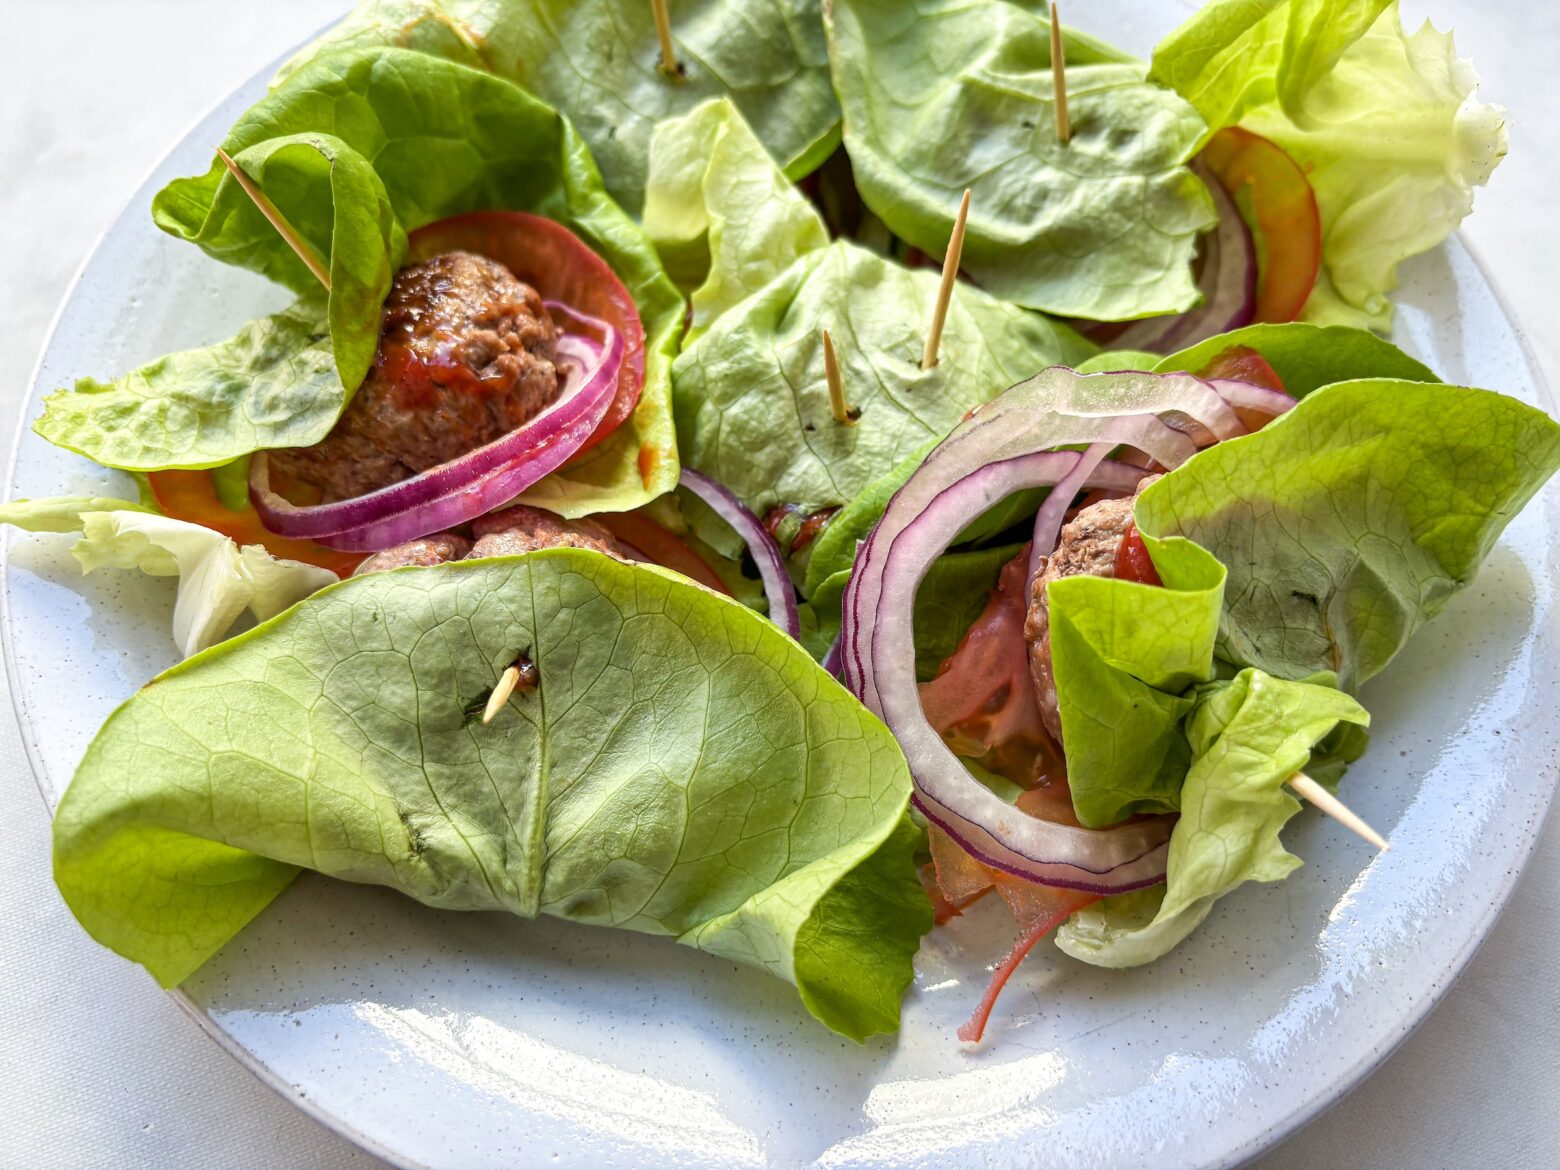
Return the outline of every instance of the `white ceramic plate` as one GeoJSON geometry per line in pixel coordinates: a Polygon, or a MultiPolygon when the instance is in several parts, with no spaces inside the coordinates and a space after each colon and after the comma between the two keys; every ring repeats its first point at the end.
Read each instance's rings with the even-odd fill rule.
{"type": "MultiPolygon", "coordinates": [[[[545,920],[431,911],[387,891],[305,876],[177,995],[196,1021],[248,1067],[326,1124],[399,1165],[448,1169],[551,1163],[563,1167],[1040,1167],[1222,1167],[1241,1163],[1325,1108],[1366,1075],[1428,1012],[1490,929],[1531,851],[1556,778],[1560,668],[1555,615],[1560,493],[1552,486],[1512,526],[1479,580],[1363,696],[1377,719],[1373,747],[1348,778],[1349,801],[1396,846],[1381,857],[1315,814],[1298,819],[1285,839],[1309,864],[1279,886],[1242,888],[1174,955],[1142,971],[1102,972],[1040,947],[1003,994],[993,1021],[994,1043],[972,1052],[953,1040],[1013,930],[995,904],[932,935],[922,948],[900,1035],[857,1047],[812,1022],[786,984],[656,939],[545,920]]],[[[172,584],[108,572],[82,580],[62,538],[7,539],[3,618],[12,691],[39,786],[52,802],[110,709],[175,657],[167,632],[172,584]]],[[[39,365],[35,396],[84,375],[111,375],[165,352],[226,336],[242,319],[281,306],[285,294],[155,231],[146,212],[152,193],[171,177],[203,170],[228,124],[262,92],[268,68],[202,121],[156,169],[81,271],[39,365]]],[[[1546,401],[1538,377],[1494,291],[1468,252],[1456,242],[1406,266],[1396,339],[1451,381],[1497,388],[1530,402],[1546,401]]],[[[11,496],[129,492],[128,484],[23,432],[8,485],[11,496]]],[[[1164,3],[1117,1],[1090,6],[1089,29],[1142,50],[1181,14],[1164,3]]]]}

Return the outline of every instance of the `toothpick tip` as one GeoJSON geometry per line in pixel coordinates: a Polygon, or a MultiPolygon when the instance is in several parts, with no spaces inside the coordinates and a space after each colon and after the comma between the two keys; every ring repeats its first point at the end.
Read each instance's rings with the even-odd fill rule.
{"type": "Polygon", "coordinates": [[[831,412],[836,423],[842,426],[853,426],[861,416],[860,410],[852,408],[848,405],[845,397],[842,378],[829,329],[821,329],[823,354],[827,388],[829,393],[831,412]]]}
{"type": "Polygon", "coordinates": [[[510,699],[519,681],[521,671],[517,665],[511,665],[503,673],[490,694],[483,713],[482,722],[489,725],[510,699]]]}
{"type": "Polygon", "coordinates": [[[941,277],[931,323],[923,350],[921,370],[930,370],[938,365],[940,343],[960,264],[972,191],[965,188],[950,236],[944,259],[941,277]]]}
{"type": "Polygon", "coordinates": [[[1345,804],[1321,785],[1303,772],[1297,772],[1286,781],[1292,789],[1327,815],[1332,817],[1382,852],[1390,851],[1390,845],[1385,838],[1345,804]]]}

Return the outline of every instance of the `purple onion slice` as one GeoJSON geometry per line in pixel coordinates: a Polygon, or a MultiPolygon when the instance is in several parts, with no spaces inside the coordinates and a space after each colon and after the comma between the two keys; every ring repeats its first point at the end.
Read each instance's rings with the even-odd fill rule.
{"type": "Polygon", "coordinates": [[[699,497],[744,539],[760,573],[772,620],[794,639],[800,638],[799,614],[795,599],[795,591],[778,544],[759,518],[728,488],[703,474],[685,467],[681,473],[680,485],[699,497]]]}
{"type": "Polygon", "coordinates": [[[1139,820],[1101,831],[1043,821],[1018,810],[975,779],[926,720],[916,683],[913,620],[915,594],[929,567],[969,523],[1007,496],[1026,487],[1066,485],[1053,493],[1065,503],[1078,491],[1101,488],[1128,493],[1146,470],[1105,458],[1099,448],[1134,447],[1170,469],[1195,454],[1195,442],[1159,416],[1178,415],[1216,433],[1226,427],[1222,414],[1230,408],[1206,383],[1187,374],[1079,374],[1055,366],[1009,389],[962,422],[896,493],[860,550],[845,595],[842,655],[848,687],[891,728],[904,750],[916,785],[915,804],[983,864],[1043,884],[1111,894],[1163,881],[1171,818],[1139,820]]]}
{"type": "Polygon", "coordinates": [[[271,489],[267,455],[257,452],[250,466],[250,496],[266,527],[284,536],[313,539],[330,547],[348,551],[376,551],[466,522],[508,503],[579,450],[603,420],[613,400],[624,352],[623,335],[609,324],[551,303],[547,307],[567,317],[573,327],[586,327],[599,334],[599,340],[574,331],[561,334],[554,348],[566,379],[556,399],[541,413],[501,438],[411,478],[353,498],[312,506],[295,506],[271,489]]]}
{"type": "Polygon", "coordinates": [[[1218,213],[1218,226],[1205,240],[1204,266],[1198,282],[1203,302],[1184,313],[1138,320],[1112,339],[1111,347],[1165,353],[1184,349],[1210,337],[1251,323],[1255,316],[1258,288],[1258,269],[1256,252],[1251,233],[1235,204],[1217,179],[1198,168],[1209,190],[1218,213]]]}
{"type": "Polygon", "coordinates": [[[1250,410],[1274,417],[1285,413],[1296,404],[1296,399],[1284,391],[1230,379],[1212,379],[1208,384],[1233,408],[1250,410]]]}

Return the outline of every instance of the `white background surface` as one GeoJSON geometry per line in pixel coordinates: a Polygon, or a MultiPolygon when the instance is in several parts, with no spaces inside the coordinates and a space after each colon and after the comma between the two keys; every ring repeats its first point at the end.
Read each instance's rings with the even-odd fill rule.
{"type": "MultiPolygon", "coordinates": [[[[49,880],[48,823],[9,713],[0,715],[0,1169],[373,1168],[380,1164],[282,1102],[201,1035],[144,973],[93,945],[72,921],[49,880]]],[[[0,436],[9,436],[52,313],[79,262],[157,157],[233,85],[334,17],[348,0],[277,0],[241,5],[210,0],[0,0],[7,49],[0,114],[0,436]]],[[[1256,1164],[1261,1170],[1550,1169],[1560,1160],[1560,929],[1550,909],[1560,905],[1560,820],[1551,823],[1529,873],[1490,940],[1449,998],[1378,1074],[1332,1112],[1256,1164]]],[[[1407,0],[1408,17],[1457,27],[1459,49],[1480,68],[1486,98],[1506,104],[1512,113],[1512,154],[1484,193],[1465,233],[1512,304],[1551,383],[1560,383],[1560,332],[1552,329],[1560,256],[1553,187],[1560,174],[1560,10],[1542,0],[1407,0]]]]}

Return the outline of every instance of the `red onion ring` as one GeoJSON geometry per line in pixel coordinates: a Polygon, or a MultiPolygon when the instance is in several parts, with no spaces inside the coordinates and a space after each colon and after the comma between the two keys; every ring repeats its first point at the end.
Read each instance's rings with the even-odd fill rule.
{"type": "Polygon", "coordinates": [[[744,539],[759,571],[769,608],[769,617],[795,640],[800,638],[799,613],[795,598],[795,591],[778,544],[759,518],[728,488],[703,474],[685,467],[681,472],[680,485],[696,495],[744,539]]]}
{"type": "Polygon", "coordinates": [[[1096,441],[1080,453],[1072,469],[1053,486],[1037,512],[1033,530],[1028,572],[1028,579],[1031,584],[1041,569],[1041,564],[1055,549],[1066,512],[1083,485],[1111,451],[1112,443],[1096,441]]]}
{"type": "MultiPolygon", "coordinates": [[[[847,684],[895,733],[911,766],[917,807],[985,865],[1037,883],[1110,894],[1163,881],[1170,819],[1139,820],[1107,830],[1089,830],[1045,821],[1022,813],[975,779],[931,727],[922,709],[914,671],[913,613],[915,593],[931,564],[966,525],[1009,494],[1027,487],[1050,485],[1130,491],[1145,471],[1098,456],[1095,445],[1137,447],[1165,467],[1176,467],[1195,452],[1195,443],[1158,416],[1169,413],[1183,415],[1211,431],[1225,428],[1220,416],[1230,408],[1205,383],[1188,375],[1104,374],[1083,376],[1057,366],[1007,390],[961,423],[896,493],[860,551],[846,592],[842,635],[847,684]]],[[[1057,487],[1052,494],[1070,502],[1073,493],[1057,487]]]]}
{"type": "Polygon", "coordinates": [[[1233,408],[1246,409],[1275,418],[1293,408],[1297,400],[1284,391],[1232,379],[1213,379],[1208,384],[1233,408]]]}
{"type": "Polygon", "coordinates": [[[1255,317],[1258,289],[1258,269],[1256,252],[1250,229],[1221,183],[1199,167],[1198,171],[1209,190],[1218,213],[1218,226],[1206,239],[1204,263],[1198,286],[1204,297],[1199,305],[1184,313],[1135,321],[1110,341],[1111,347],[1166,353],[1184,349],[1210,337],[1249,324],[1255,317]]]}
{"type": "Polygon", "coordinates": [[[837,635],[830,645],[820,664],[829,674],[839,678],[842,663],[843,635],[837,635]]]}
{"type": "Polygon", "coordinates": [[[314,506],[296,506],[271,490],[267,456],[256,453],[250,468],[250,496],[266,527],[284,536],[313,539],[332,548],[350,551],[376,551],[469,521],[509,502],[573,455],[599,426],[613,400],[624,351],[623,335],[609,324],[552,301],[546,307],[570,320],[571,324],[598,332],[599,342],[575,331],[560,334],[554,352],[568,362],[564,386],[547,409],[501,438],[404,481],[353,498],[314,506]]]}

